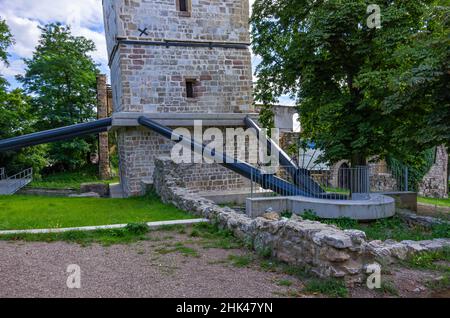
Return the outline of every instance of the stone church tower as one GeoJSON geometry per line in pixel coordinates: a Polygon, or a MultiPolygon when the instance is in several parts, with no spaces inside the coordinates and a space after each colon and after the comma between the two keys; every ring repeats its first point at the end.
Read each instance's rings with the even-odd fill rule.
{"type": "MultiPolygon", "coordinates": [[[[152,183],[155,157],[169,156],[173,143],[152,132],[138,126],[137,118],[143,114],[173,128],[181,127],[192,128],[195,120],[203,120],[203,126],[223,128],[243,125],[244,116],[255,112],[252,105],[252,80],[251,57],[249,49],[249,0],[103,0],[103,6],[114,102],[113,125],[117,128],[122,187],[126,195],[136,195],[142,193],[142,182],[152,183]]],[[[185,182],[190,188],[200,190],[227,190],[244,186],[246,181],[239,176],[219,166],[198,164],[186,166],[185,182]]]]}

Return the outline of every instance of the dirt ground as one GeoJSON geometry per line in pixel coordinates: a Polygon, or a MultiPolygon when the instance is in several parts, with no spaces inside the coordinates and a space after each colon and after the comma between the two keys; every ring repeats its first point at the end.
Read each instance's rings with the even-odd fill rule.
{"type": "MultiPolygon", "coordinates": [[[[222,297],[226,298],[325,297],[322,295],[303,292],[305,281],[301,278],[292,276],[279,271],[269,272],[263,269],[257,256],[245,249],[236,249],[204,248],[204,240],[172,231],[159,231],[149,233],[149,240],[127,245],[102,246],[97,244],[85,247],[75,244],[68,244],[63,242],[49,243],[0,242],[0,298],[17,297],[68,297],[72,298],[83,297],[105,298],[126,297],[153,297],[208,298],[222,297]],[[81,289],[69,289],[66,283],[70,273],[65,272],[70,264],[77,264],[81,269],[81,289]],[[252,261],[241,268],[230,260],[229,255],[250,257],[252,261]]],[[[450,297],[449,291],[436,293],[425,287],[425,282],[439,277],[439,273],[416,271],[396,268],[387,274],[386,279],[393,281],[400,297],[450,297]]],[[[391,297],[389,293],[371,291],[364,287],[349,290],[350,297],[391,297]]]]}
{"type": "Polygon", "coordinates": [[[417,214],[427,216],[436,217],[445,219],[450,220],[450,207],[441,206],[429,204],[421,203],[419,202],[417,207],[418,209],[417,214]]]}

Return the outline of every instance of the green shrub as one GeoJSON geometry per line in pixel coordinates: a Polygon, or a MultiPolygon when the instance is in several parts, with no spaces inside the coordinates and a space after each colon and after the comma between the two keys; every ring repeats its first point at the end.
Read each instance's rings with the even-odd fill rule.
{"type": "Polygon", "coordinates": [[[377,289],[377,291],[382,292],[382,293],[394,296],[399,296],[399,293],[396,287],[392,282],[388,281],[383,281],[380,289],[377,289]]]}
{"type": "Polygon", "coordinates": [[[361,230],[365,232],[369,240],[384,240],[391,239],[399,241],[406,240],[425,240],[437,238],[450,238],[450,224],[446,223],[433,226],[429,228],[418,225],[411,225],[405,222],[404,220],[397,216],[385,219],[381,219],[373,222],[363,223],[348,218],[332,219],[321,219],[312,210],[306,210],[302,216],[305,219],[314,221],[318,221],[325,224],[335,225],[344,230],[347,229],[354,229],[361,230]]]}
{"type": "Polygon", "coordinates": [[[433,290],[439,290],[437,291],[443,290],[441,291],[449,290],[450,288],[450,275],[448,274],[446,274],[439,279],[431,281],[428,281],[426,284],[427,287],[433,290]]]}
{"type": "Polygon", "coordinates": [[[280,286],[282,286],[289,287],[293,285],[292,281],[288,280],[281,280],[276,283],[280,286]]]}
{"type": "Polygon", "coordinates": [[[343,298],[348,296],[348,290],[343,280],[331,279],[313,279],[307,282],[305,289],[306,292],[319,293],[333,297],[339,297],[343,298]]]}
{"type": "Polygon", "coordinates": [[[435,262],[439,261],[443,261],[450,262],[450,248],[444,248],[443,250],[439,251],[425,252],[414,255],[408,258],[404,264],[412,268],[424,269],[435,270],[442,270],[450,272],[450,267],[436,264],[435,262]]]}
{"type": "Polygon", "coordinates": [[[313,210],[304,210],[303,215],[302,213],[302,218],[306,220],[316,221],[320,221],[321,220],[313,210]]]}
{"type": "Polygon", "coordinates": [[[288,211],[285,211],[281,213],[280,216],[284,218],[290,219],[293,215],[293,213],[288,211]]]}
{"type": "Polygon", "coordinates": [[[125,230],[133,234],[140,235],[148,233],[150,229],[149,230],[149,226],[145,223],[131,223],[126,226],[125,230]]]}
{"type": "Polygon", "coordinates": [[[272,255],[272,248],[270,247],[258,247],[260,248],[256,248],[256,252],[260,257],[265,258],[270,258],[272,255]]]}
{"type": "Polygon", "coordinates": [[[254,259],[253,258],[251,255],[229,255],[228,260],[231,261],[231,262],[233,266],[241,268],[245,267],[249,267],[252,263],[254,259]]]}

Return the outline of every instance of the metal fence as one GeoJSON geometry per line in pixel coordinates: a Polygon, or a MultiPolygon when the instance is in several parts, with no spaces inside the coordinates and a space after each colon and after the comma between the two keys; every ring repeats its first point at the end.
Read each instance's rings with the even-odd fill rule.
{"type": "MultiPolygon", "coordinates": [[[[392,171],[384,165],[371,165],[369,166],[361,166],[352,168],[344,167],[334,170],[301,170],[295,175],[289,174],[289,167],[277,166],[279,167],[260,167],[265,173],[275,175],[290,182],[295,184],[304,191],[307,196],[318,198],[334,200],[368,200],[370,197],[370,193],[395,192],[408,191],[408,173],[406,168],[398,171],[392,171]]],[[[278,193],[276,194],[262,188],[251,179],[251,196],[253,197],[274,195],[272,196],[290,196],[286,193],[278,193]]]]}
{"type": "Polygon", "coordinates": [[[409,178],[409,170],[406,166],[393,168],[386,165],[369,165],[370,188],[372,193],[389,192],[406,192],[410,191],[409,178]]]}

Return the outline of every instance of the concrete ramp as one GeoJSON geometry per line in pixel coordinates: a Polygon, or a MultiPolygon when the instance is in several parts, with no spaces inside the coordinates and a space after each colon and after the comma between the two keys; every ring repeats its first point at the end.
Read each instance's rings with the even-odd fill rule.
{"type": "Polygon", "coordinates": [[[32,182],[33,178],[33,169],[29,168],[13,176],[6,178],[4,175],[4,178],[0,180],[0,195],[12,195],[32,182]]]}

